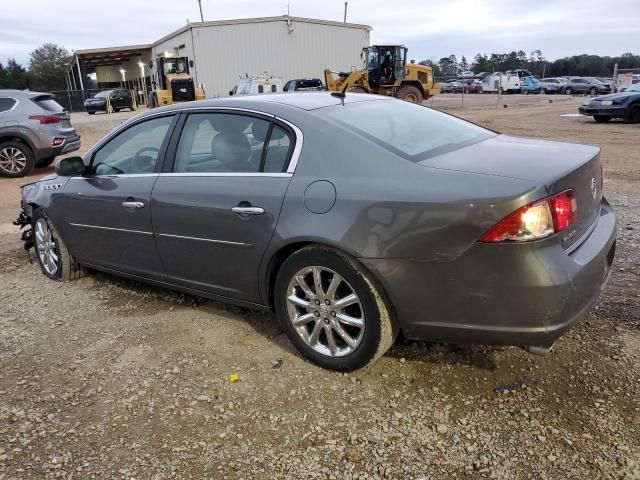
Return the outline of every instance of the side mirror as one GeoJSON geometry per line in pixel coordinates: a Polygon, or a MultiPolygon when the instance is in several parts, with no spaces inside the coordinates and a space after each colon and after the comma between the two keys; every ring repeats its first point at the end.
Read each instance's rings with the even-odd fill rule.
{"type": "Polygon", "coordinates": [[[233,96],[233,90],[230,90],[229,93],[230,96],[233,96]]]}
{"type": "Polygon", "coordinates": [[[62,176],[73,176],[84,175],[86,172],[86,167],[84,163],[82,157],[77,156],[61,159],[57,164],[55,170],[57,175],[62,176]]]}

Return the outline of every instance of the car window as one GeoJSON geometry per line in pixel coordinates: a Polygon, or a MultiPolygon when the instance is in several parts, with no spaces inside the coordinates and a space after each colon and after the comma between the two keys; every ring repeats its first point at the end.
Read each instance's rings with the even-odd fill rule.
{"type": "Polygon", "coordinates": [[[237,85],[237,94],[249,94],[250,92],[250,82],[242,82],[237,85]]]}
{"type": "Polygon", "coordinates": [[[106,91],[102,91],[96,94],[94,97],[99,98],[104,98],[110,96],[113,92],[112,90],[108,90],[106,91]]]}
{"type": "Polygon", "coordinates": [[[275,85],[271,85],[271,91],[272,93],[276,93],[277,91],[277,86],[275,85]]]}
{"type": "Polygon", "coordinates": [[[91,172],[98,175],[136,174],[153,173],[157,162],[162,145],[174,116],[168,116],[149,120],[139,123],[127,129],[101,147],[94,155],[91,166],[91,172]]]}
{"type": "Polygon", "coordinates": [[[278,125],[274,125],[266,151],[263,171],[269,173],[275,173],[284,172],[287,166],[290,148],[292,145],[291,137],[287,131],[278,125]]]}
{"type": "Polygon", "coordinates": [[[259,172],[264,143],[269,130],[270,123],[263,119],[237,114],[210,113],[190,114],[182,131],[177,150],[174,165],[174,172],[187,173],[259,172]]]}
{"type": "Polygon", "coordinates": [[[326,114],[343,126],[362,135],[383,147],[411,161],[419,161],[429,157],[464,147],[496,135],[490,131],[463,120],[426,107],[407,102],[395,100],[380,100],[376,101],[359,102],[326,108],[326,114]]]}
{"type": "Polygon", "coordinates": [[[46,95],[47,96],[41,96],[33,98],[32,97],[32,101],[45,110],[52,112],[63,112],[65,109],[50,96],[46,95]]]}
{"type": "Polygon", "coordinates": [[[0,112],[3,112],[11,110],[17,103],[17,100],[7,97],[0,97],[0,112]]]}

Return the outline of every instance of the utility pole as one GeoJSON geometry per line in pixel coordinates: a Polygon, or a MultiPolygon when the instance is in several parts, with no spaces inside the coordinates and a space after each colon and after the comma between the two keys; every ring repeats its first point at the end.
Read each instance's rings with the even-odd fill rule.
{"type": "Polygon", "coordinates": [[[344,3],[344,18],[343,22],[346,23],[347,21],[347,15],[348,3],[346,0],[344,3]]]}
{"type": "Polygon", "coordinates": [[[198,0],[200,14],[201,20],[201,22],[204,22],[203,15],[202,7],[201,2],[201,0],[198,0]]]}

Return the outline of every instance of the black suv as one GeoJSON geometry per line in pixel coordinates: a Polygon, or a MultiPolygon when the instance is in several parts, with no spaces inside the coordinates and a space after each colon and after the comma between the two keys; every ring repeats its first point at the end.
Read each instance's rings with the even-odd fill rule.
{"type": "Polygon", "coordinates": [[[283,92],[308,91],[316,91],[325,90],[325,87],[320,79],[294,79],[286,82],[283,88],[283,92]]]}
{"type": "Polygon", "coordinates": [[[107,98],[109,98],[109,105],[112,112],[117,112],[123,108],[127,108],[133,111],[134,109],[132,97],[129,90],[123,89],[115,89],[111,90],[106,90],[98,93],[84,102],[84,106],[88,114],[95,114],[96,111],[100,111],[107,112],[107,98]]]}
{"type": "Polygon", "coordinates": [[[606,84],[597,79],[593,78],[574,77],[569,79],[568,82],[563,85],[561,89],[561,93],[569,95],[576,93],[584,94],[588,94],[593,96],[603,94],[607,94],[611,93],[611,88],[609,84],[606,84]]]}

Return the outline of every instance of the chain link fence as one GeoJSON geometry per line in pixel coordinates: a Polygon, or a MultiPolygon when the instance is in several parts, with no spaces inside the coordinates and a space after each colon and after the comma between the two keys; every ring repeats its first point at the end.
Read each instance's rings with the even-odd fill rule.
{"type": "MultiPolygon", "coordinates": [[[[100,92],[112,89],[85,89],[84,91],[80,90],[68,90],[54,91],[50,92],[55,96],[57,102],[61,105],[70,113],[84,111],[84,101],[89,98],[100,92]]],[[[145,99],[151,91],[149,88],[146,95],[140,90],[131,90],[132,96],[135,96],[136,102],[139,105],[146,103],[145,99]]]]}

